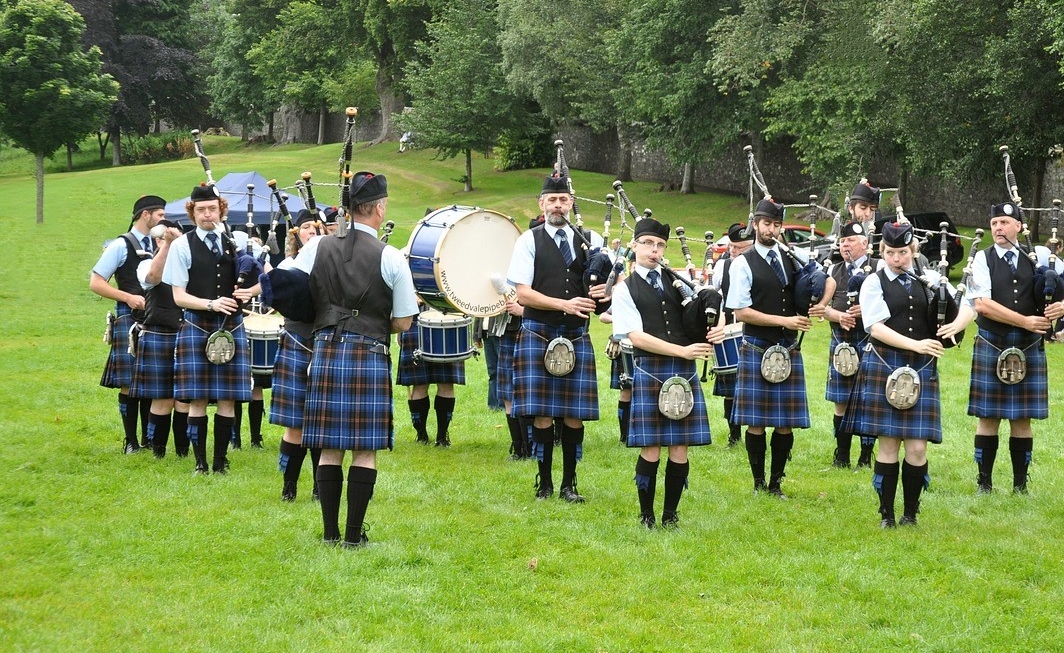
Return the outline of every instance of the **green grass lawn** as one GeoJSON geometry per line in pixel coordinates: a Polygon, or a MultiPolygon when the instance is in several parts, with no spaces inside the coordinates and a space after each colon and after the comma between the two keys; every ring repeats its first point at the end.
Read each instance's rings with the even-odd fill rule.
{"type": "MultiPolygon", "coordinates": [[[[184,197],[203,175],[198,160],[47,175],[45,224],[34,225],[34,181],[10,159],[0,171],[0,316],[4,331],[0,350],[0,651],[875,651],[1052,651],[1061,647],[1064,567],[1060,382],[1050,382],[1052,419],[1038,423],[1030,496],[1010,495],[1007,451],[999,454],[996,494],[977,497],[971,447],[975,420],[965,416],[972,336],[942,359],[944,444],[929,449],[931,481],[917,528],[881,532],[869,473],[832,470],[831,406],[823,398],[829,327],[818,323],[804,341],[813,428],[798,432],[785,486],[789,502],[754,496],[744,450],[723,447],[727,432],[718,398],[709,404],[715,444],[692,451],[690,488],[680,505],[680,530],[647,532],[638,525],[633,452],[617,444],[616,393],[608,389],[605,357],[599,364],[601,420],[588,425],[580,482],[586,505],[533,500],[534,464],[508,462],[504,416],[486,409],[486,375],[482,358],[467,362],[468,385],[460,388],[450,450],[415,446],[403,389],[398,389],[396,450],[379,456],[381,473],[369,514],[371,546],[357,552],[322,547],[319,506],[310,500],[309,462],[296,504],[282,504],[276,450],[281,428],[266,427],[266,451],[246,449],[231,454],[231,475],[193,478],[190,460],[123,455],[114,391],[97,386],[107,350],[100,338],[109,304],[88,291],[88,274],[105,241],[127,228],[131,206],[140,194],[184,197]]],[[[390,216],[397,224],[391,243],[402,246],[427,207],[474,204],[513,216],[523,228],[534,214],[543,171],[493,172],[491,159],[475,158],[474,193],[461,192],[461,160],[435,161],[427,150],[397,155],[394,143],[356,151],[353,167],[388,174],[390,216]]],[[[286,186],[310,169],[317,183],[334,181],[340,146],[244,148],[228,139],[205,140],[215,176],[254,169],[286,186]]],[[[634,202],[693,235],[746,218],[747,199],[704,193],[688,196],[656,192],[654,183],[630,183],[625,185],[634,202]]],[[[577,195],[599,200],[612,190],[607,176],[573,171],[577,195]]],[[[601,228],[601,206],[584,202],[584,221],[601,228]]],[[[596,321],[592,329],[600,351],[609,331],[596,321]]],[[[1056,345],[1048,354],[1052,371],[1064,362],[1056,345]]],[[[320,188],[318,199],[328,203],[336,189],[320,188]]]]}

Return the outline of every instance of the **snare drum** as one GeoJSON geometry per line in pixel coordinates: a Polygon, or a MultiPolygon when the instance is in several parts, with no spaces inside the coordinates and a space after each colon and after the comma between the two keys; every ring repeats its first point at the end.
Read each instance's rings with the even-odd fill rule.
{"type": "Polygon", "coordinates": [[[476,349],[471,345],[471,326],[473,319],[469,316],[448,315],[435,311],[427,311],[419,315],[417,324],[418,340],[418,350],[414,353],[419,359],[431,362],[456,362],[470,358],[476,349]]]}
{"type": "Polygon", "coordinates": [[[498,276],[505,279],[520,229],[512,219],[497,212],[473,207],[451,206],[431,213],[420,221],[412,233],[407,248],[410,268],[416,292],[427,305],[445,313],[457,312],[476,317],[489,317],[504,312],[506,299],[493,287],[492,278],[498,276]]]}
{"type": "Polygon", "coordinates": [[[714,352],[715,360],[713,369],[715,374],[732,374],[737,373],[740,358],[739,349],[743,336],[743,323],[738,322],[730,324],[724,326],[725,338],[722,342],[714,345],[714,352]]]}
{"type": "Polygon", "coordinates": [[[244,316],[244,325],[251,352],[251,370],[253,374],[266,375],[272,374],[284,321],[284,317],[277,313],[252,313],[244,316]]]}
{"type": "Polygon", "coordinates": [[[634,348],[630,339],[626,338],[622,338],[620,342],[620,356],[622,364],[622,371],[620,375],[619,382],[621,387],[627,389],[631,389],[634,378],[634,348]]]}

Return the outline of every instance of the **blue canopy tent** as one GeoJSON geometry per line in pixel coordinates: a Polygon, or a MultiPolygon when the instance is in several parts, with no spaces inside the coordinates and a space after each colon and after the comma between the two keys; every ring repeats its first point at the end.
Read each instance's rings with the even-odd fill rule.
{"type": "MultiPolygon", "coordinates": [[[[246,224],[248,211],[248,184],[254,184],[253,209],[253,221],[255,225],[268,226],[278,208],[277,204],[267,183],[268,179],[256,172],[236,172],[227,174],[215,183],[220,195],[225,197],[229,204],[227,222],[232,227],[246,224]]],[[[189,196],[168,203],[165,208],[166,218],[184,226],[191,226],[185,206],[189,199],[189,196]]],[[[293,216],[305,206],[298,194],[294,192],[289,194],[285,204],[293,216]]],[[[283,219],[279,218],[279,224],[283,227],[283,219]]]]}

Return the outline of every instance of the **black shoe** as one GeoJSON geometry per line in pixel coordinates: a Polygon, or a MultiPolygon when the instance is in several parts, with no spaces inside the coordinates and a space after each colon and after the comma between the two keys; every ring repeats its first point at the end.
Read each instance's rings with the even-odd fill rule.
{"type": "Polygon", "coordinates": [[[670,513],[663,513],[661,521],[661,528],[670,530],[678,528],[678,514],[674,512],[670,513]]]}
{"type": "Polygon", "coordinates": [[[552,485],[541,485],[538,486],[535,494],[536,498],[542,500],[552,498],[554,489],[552,485]]]}
{"type": "Polygon", "coordinates": [[[834,450],[832,466],[838,469],[850,469],[850,463],[848,458],[841,458],[838,447],[834,450]]]}
{"type": "Polygon", "coordinates": [[[361,533],[360,538],[358,542],[353,542],[345,541],[341,542],[340,546],[345,549],[353,549],[362,547],[368,544],[368,537],[364,529],[361,533]]]}
{"type": "Polygon", "coordinates": [[[427,434],[422,435],[420,433],[417,437],[416,441],[418,444],[427,445],[429,444],[429,440],[427,434]]]}
{"type": "Polygon", "coordinates": [[[437,447],[449,448],[451,446],[451,442],[447,436],[440,437],[438,436],[436,440],[435,445],[437,447]]]}
{"type": "Polygon", "coordinates": [[[141,440],[140,447],[146,449],[151,447],[152,446],[152,442],[146,438],[142,438],[141,440]]]}
{"type": "Polygon", "coordinates": [[[769,486],[768,489],[768,493],[782,500],[787,500],[788,496],[783,492],[780,486],[769,486]]]}
{"type": "Polygon", "coordinates": [[[880,524],[881,529],[891,529],[896,527],[895,517],[891,516],[892,517],[883,517],[880,524]]]}
{"type": "Polygon", "coordinates": [[[215,459],[213,463],[212,468],[213,473],[218,474],[224,475],[228,473],[229,465],[228,460],[223,458],[224,459],[215,459]]]}
{"type": "Polygon", "coordinates": [[[988,475],[981,473],[977,474],[977,493],[984,494],[988,494],[992,492],[993,487],[992,480],[988,475]]]}
{"type": "Polygon", "coordinates": [[[184,458],[188,457],[189,453],[188,447],[184,449],[181,449],[175,450],[175,455],[180,458],[184,458]]]}
{"type": "Polygon", "coordinates": [[[903,526],[917,526],[917,520],[915,516],[903,515],[898,521],[898,525],[903,526]]]}
{"type": "Polygon", "coordinates": [[[762,478],[754,478],[754,493],[757,494],[764,491],[768,489],[764,479],[762,478]]]}
{"type": "Polygon", "coordinates": [[[315,483],[312,490],[312,500],[316,502],[320,501],[319,492],[316,482],[315,483]]]}
{"type": "Polygon", "coordinates": [[[284,482],[280,500],[288,502],[295,502],[297,495],[297,484],[293,482],[284,482]]]}
{"type": "Polygon", "coordinates": [[[649,530],[653,530],[655,526],[655,516],[652,514],[641,514],[639,519],[641,524],[649,530]]]}
{"type": "Polygon", "coordinates": [[[585,497],[577,493],[575,486],[567,486],[561,488],[559,492],[560,498],[570,503],[581,503],[585,502],[585,497]]]}
{"type": "Polygon", "coordinates": [[[165,451],[166,453],[165,447],[153,447],[153,454],[155,459],[165,459],[165,451]]]}
{"type": "Polygon", "coordinates": [[[339,545],[341,541],[339,537],[334,539],[328,538],[323,538],[323,542],[326,546],[335,547],[339,545]]]}
{"type": "Polygon", "coordinates": [[[1020,485],[1015,485],[1013,488],[1013,494],[1023,495],[1027,495],[1028,493],[1027,483],[1024,483],[1020,485]]]}
{"type": "Polygon", "coordinates": [[[727,445],[730,448],[734,447],[740,443],[741,443],[741,436],[739,437],[729,437],[727,445]]]}
{"type": "Polygon", "coordinates": [[[209,470],[208,465],[204,462],[200,463],[198,462],[194,470],[193,475],[205,475],[209,474],[209,470]]]}
{"type": "Polygon", "coordinates": [[[252,439],[251,444],[251,448],[256,449],[263,449],[262,439],[260,435],[260,437],[252,439]]]}
{"type": "Polygon", "coordinates": [[[127,441],[124,446],[123,453],[127,455],[137,454],[142,448],[136,443],[127,441]]]}

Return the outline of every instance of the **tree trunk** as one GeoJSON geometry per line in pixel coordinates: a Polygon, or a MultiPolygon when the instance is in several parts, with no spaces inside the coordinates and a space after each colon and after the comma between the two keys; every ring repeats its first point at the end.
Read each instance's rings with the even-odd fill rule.
{"type": "Polygon", "coordinates": [[[97,133],[99,147],[100,159],[102,162],[105,159],[106,149],[110,139],[110,135],[111,134],[99,131],[97,133]]]}
{"type": "Polygon", "coordinates": [[[379,98],[382,112],[381,121],[381,129],[378,135],[369,145],[375,145],[390,139],[392,135],[392,115],[401,111],[405,103],[405,99],[395,91],[393,78],[385,72],[383,66],[379,66],[375,85],[379,98]]]}
{"type": "Polygon", "coordinates": [[[36,179],[37,183],[36,190],[37,209],[36,214],[36,224],[42,224],[44,220],[43,210],[44,196],[44,154],[39,152],[35,153],[36,165],[36,179]]]}
{"type": "Polygon", "coordinates": [[[119,130],[115,132],[109,133],[109,137],[112,142],[112,166],[117,167],[122,165],[121,154],[121,134],[119,130]]]}
{"type": "Polygon", "coordinates": [[[67,161],[67,170],[72,172],[73,168],[72,156],[73,154],[73,145],[68,143],[66,147],[67,161]]]}
{"type": "Polygon", "coordinates": [[[632,180],[631,172],[632,164],[631,138],[628,129],[619,123],[616,128],[620,155],[618,159],[615,178],[623,182],[628,182],[632,180]]]}
{"type": "Polygon", "coordinates": [[[473,189],[472,180],[472,151],[468,147],[465,151],[465,168],[466,172],[465,177],[465,191],[470,193],[473,189]]]}
{"type": "MultiPolygon", "coordinates": [[[[1032,206],[1039,207],[1043,206],[1042,197],[1044,187],[1046,167],[1047,162],[1045,158],[1040,158],[1036,165],[1034,189],[1032,206]]],[[[1031,218],[1028,225],[1031,232],[1032,243],[1036,243],[1040,241],[1040,218],[1041,212],[1030,211],[1028,214],[1031,218]]]]}
{"type": "Polygon", "coordinates": [[[695,192],[693,182],[693,176],[694,170],[692,162],[685,162],[683,169],[683,176],[680,190],[680,194],[694,194],[695,192]]]}
{"type": "Polygon", "coordinates": [[[325,135],[327,111],[327,107],[324,101],[320,104],[319,114],[318,131],[316,145],[322,145],[325,143],[325,135]]]}
{"type": "Polygon", "coordinates": [[[268,143],[275,143],[274,136],[274,128],[275,112],[271,111],[269,115],[267,137],[268,135],[268,143]]]}

